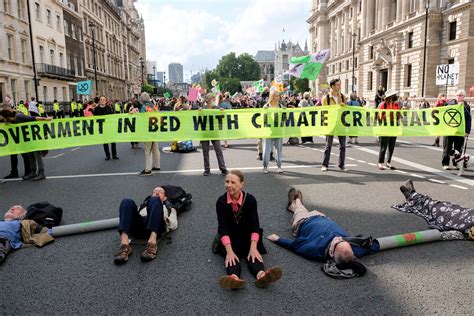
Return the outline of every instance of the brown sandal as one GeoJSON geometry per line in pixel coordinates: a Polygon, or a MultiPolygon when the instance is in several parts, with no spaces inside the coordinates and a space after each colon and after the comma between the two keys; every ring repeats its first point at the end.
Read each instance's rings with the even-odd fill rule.
{"type": "Polygon", "coordinates": [[[264,276],[259,279],[258,278],[255,282],[255,286],[258,288],[264,288],[268,286],[269,284],[277,281],[281,278],[282,274],[282,270],[279,266],[268,269],[267,271],[266,271],[264,276]]]}
{"type": "Polygon", "coordinates": [[[237,277],[229,276],[222,276],[219,281],[220,285],[223,289],[241,289],[245,286],[246,282],[246,281],[241,279],[237,277]]]}

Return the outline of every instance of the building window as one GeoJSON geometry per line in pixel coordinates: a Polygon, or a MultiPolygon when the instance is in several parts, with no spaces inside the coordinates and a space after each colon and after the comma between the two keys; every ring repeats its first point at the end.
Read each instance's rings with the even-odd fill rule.
{"type": "Polygon", "coordinates": [[[11,7],[10,0],[5,0],[3,1],[4,7],[4,12],[9,13],[11,13],[11,7]]]}
{"type": "Polygon", "coordinates": [[[369,59],[373,59],[374,57],[374,50],[373,46],[369,46],[369,59]]]}
{"type": "Polygon", "coordinates": [[[449,23],[449,40],[454,40],[456,39],[456,35],[457,23],[456,21],[449,23]]]}
{"type": "Polygon", "coordinates": [[[83,40],[82,35],[82,29],[83,28],[79,27],[77,29],[77,38],[80,42],[81,41],[83,40]]]}
{"type": "Polygon", "coordinates": [[[54,100],[58,100],[58,89],[57,87],[53,87],[53,98],[54,100]]]}
{"type": "Polygon", "coordinates": [[[373,88],[373,72],[371,71],[369,72],[368,73],[368,79],[367,84],[367,88],[370,92],[373,88]]]}
{"type": "Polygon", "coordinates": [[[349,90],[349,80],[347,79],[345,79],[345,91],[348,92],[349,90]]]}
{"type": "Polygon", "coordinates": [[[60,52],[59,55],[59,63],[61,68],[64,68],[64,63],[63,65],[64,61],[64,56],[62,52],[60,52]]]}
{"type": "Polygon", "coordinates": [[[408,34],[407,43],[407,47],[409,48],[413,48],[413,32],[409,32],[408,34]]]}
{"type": "Polygon", "coordinates": [[[65,19],[64,22],[64,34],[68,36],[69,36],[69,28],[68,23],[65,19]]]}
{"type": "Polygon", "coordinates": [[[23,1],[25,0],[18,0],[18,17],[19,19],[23,19],[24,17],[24,3],[23,1]]]}
{"type": "Polygon", "coordinates": [[[7,35],[7,44],[8,58],[9,60],[13,60],[14,53],[13,44],[13,36],[11,35],[7,35]]]}
{"type": "Polygon", "coordinates": [[[61,31],[61,19],[60,15],[56,15],[56,27],[58,31],[61,31]]]}
{"type": "Polygon", "coordinates": [[[40,20],[41,19],[40,8],[40,4],[37,2],[35,2],[35,13],[36,19],[40,20]]]}
{"type": "Polygon", "coordinates": [[[51,18],[51,11],[50,9],[46,9],[46,13],[47,25],[50,26],[52,25],[51,18]]]}
{"type": "Polygon", "coordinates": [[[411,87],[412,75],[412,65],[410,64],[406,65],[405,66],[406,87],[411,87]]]}
{"type": "Polygon", "coordinates": [[[29,80],[25,80],[24,82],[25,94],[25,100],[29,100],[30,99],[29,92],[29,80]]]}
{"type": "Polygon", "coordinates": [[[339,72],[343,71],[342,70],[342,66],[340,61],[338,65],[339,72]]]}
{"type": "Polygon", "coordinates": [[[43,102],[47,102],[48,100],[48,90],[47,86],[43,86],[43,102]]]}
{"type": "Polygon", "coordinates": [[[71,34],[72,38],[76,39],[76,36],[75,25],[71,23],[71,34]]]}
{"type": "Polygon", "coordinates": [[[54,50],[51,49],[50,52],[50,61],[51,65],[52,65],[56,64],[54,62],[54,50]]]}
{"type": "Polygon", "coordinates": [[[11,82],[12,96],[15,103],[18,102],[17,95],[17,80],[15,79],[11,79],[11,82]]]}
{"type": "Polygon", "coordinates": [[[45,63],[44,58],[44,48],[43,46],[39,46],[40,52],[40,61],[41,63],[45,63]]]}
{"type": "Polygon", "coordinates": [[[22,63],[26,63],[26,40],[22,39],[21,42],[21,59],[22,63]]]}
{"type": "Polygon", "coordinates": [[[454,64],[455,60],[454,58],[449,58],[451,59],[448,59],[447,63],[450,64],[454,64]]]}
{"type": "Polygon", "coordinates": [[[346,60],[346,70],[349,70],[350,69],[349,60],[346,60]]]}
{"type": "Polygon", "coordinates": [[[62,95],[63,101],[67,101],[68,100],[67,95],[67,91],[66,87],[62,87],[62,95]]]}
{"type": "Polygon", "coordinates": [[[358,66],[358,60],[356,56],[354,59],[354,68],[357,68],[358,66]]]}

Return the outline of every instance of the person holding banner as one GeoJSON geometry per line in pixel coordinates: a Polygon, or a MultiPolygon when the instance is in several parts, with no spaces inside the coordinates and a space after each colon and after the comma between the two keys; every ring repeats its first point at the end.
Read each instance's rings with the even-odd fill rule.
{"type": "MultiPolygon", "coordinates": [[[[145,165],[145,169],[138,174],[141,176],[148,176],[152,175],[152,171],[160,171],[160,155],[158,142],[144,142],[145,165]]],[[[154,112],[160,110],[155,108],[150,101],[150,97],[148,93],[143,92],[140,97],[141,107],[139,112],[154,112]]]]}
{"type": "MultiPolygon", "coordinates": [[[[264,138],[263,141],[263,173],[268,174],[268,165],[270,160],[270,156],[274,145],[276,150],[276,154],[275,158],[278,169],[278,173],[283,173],[281,161],[283,138],[264,138]]],[[[280,108],[280,93],[276,90],[271,90],[268,102],[262,108],[280,108]]]]}
{"type": "MultiPolygon", "coordinates": [[[[341,84],[340,79],[334,79],[330,81],[330,86],[331,92],[327,94],[322,97],[322,106],[329,106],[333,105],[338,106],[346,106],[347,98],[340,92],[341,88],[341,84]]],[[[333,143],[334,135],[326,135],[326,147],[324,153],[324,157],[321,169],[321,171],[326,172],[328,168],[330,160],[331,151],[333,143]]],[[[346,140],[346,136],[338,136],[339,142],[339,161],[338,166],[341,171],[346,171],[345,162],[346,140]]]]}
{"type": "MultiPolygon", "coordinates": [[[[221,147],[220,140],[210,140],[212,141],[206,140],[208,141],[201,141],[202,151],[203,152],[204,168],[203,176],[210,176],[210,164],[209,157],[210,143],[212,143],[215,152],[219,167],[221,171],[222,175],[227,175],[228,172],[225,163],[223,153],[221,147]]],[[[215,109],[219,108],[215,105],[215,95],[209,92],[206,97],[205,105],[206,109],[215,109]]]]}
{"type": "MultiPolygon", "coordinates": [[[[391,165],[391,161],[396,143],[397,137],[389,136],[381,136],[380,139],[380,148],[379,153],[378,168],[381,170],[390,169],[394,171],[395,167],[391,165]],[[388,153],[386,162],[384,165],[387,148],[388,148],[388,153]]],[[[381,114],[384,116],[386,115],[395,116],[397,114],[391,111],[399,111],[401,106],[395,101],[399,99],[397,96],[398,92],[390,89],[385,92],[385,98],[383,102],[379,104],[378,109],[385,110],[392,110],[389,112],[381,114]]],[[[395,120],[399,120],[396,116],[395,120]]]]}
{"type": "MultiPolygon", "coordinates": [[[[449,170],[450,157],[456,153],[454,152],[462,153],[465,140],[466,138],[466,142],[471,130],[471,124],[472,120],[471,115],[471,108],[469,104],[464,100],[466,93],[464,90],[458,90],[456,93],[456,99],[451,101],[448,105],[464,104],[465,131],[465,136],[445,136],[443,139],[443,145],[442,168],[445,170],[449,170]]],[[[459,168],[453,158],[453,166],[455,170],[459,170],[459,168]]]]}
{"type": "MultiPolygon", "coordinates": [[[[434,107],[440,107],[445,106],[445,105],[447,102],[447,100],[444,93],[440,93],[442,94],[439,94],[436,102],[435,103],[434,107]]],[[[432,146],[440,147],[440,136],[436,136],[435,140],[432,146]]]]}
{"type": "MultiPolygon", "coordinates": [[[[114,113],[111,107],[107,105],[107,98],[103,95],[99,98],[98,102],[98,106],[95,107],[93,111],[94,116],[110,115],[114,113]]],[[[116,143],[111,143],[112,153],[112,157],[115,161],[119,159],[117,155],[116,148],[116,143]]],[[[106,156],[105,160],[110,160],[110,157],[109,144],[103,144],[104,151],[106,156]]]]}

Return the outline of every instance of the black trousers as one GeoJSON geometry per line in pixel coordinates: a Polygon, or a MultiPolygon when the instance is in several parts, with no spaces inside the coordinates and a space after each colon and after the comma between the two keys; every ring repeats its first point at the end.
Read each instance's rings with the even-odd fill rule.
{"type": "MultiPolygon", "coordinates": [[[[22,153],[21,155],[23,159],[25,175],[27,175],[31,173],[30,160],[30,156],[29,158],[30,153],[22,153]]],[[[15,154],[10,156],[11,166],[11,173],[13,174],[17,174],[18,176],[18,156],[15,154]]]]}
{"type": "MultiPolygon", "coordinates": [[[[110,158],[109,144],[103,144],[104,151],[107,158],[110,158]]],[[[111,143],[112,153],[112,157],[117,157],[116,147],[116,143],[111,143]]]]}
{"type": "Polygon", "coordinates": [[[380,137],[380,142],[379,159],[378,163],[384,163],[387,149],[388,147],[387,162],[388,163],[392,162],[391,161],[395,146],[397,137],[393,137],[383,136],[384,137],[380,137]]]}
{"type": "Polygon", "coordinates": [[[256,278],[259,271],[265,271],[264,264],[257,260],[256,259],[254,263],[251,262],[246,260],[245,256],[244,258],[239,258],[240,262],[237,262],[236,265],[227,267],[226,269],[227,275],[231,275],[234,274],[238,276],[240,279],[241,271],[241,265],[243,261],[247,261],[248,268],[250,273],[256,278]]]}
{"type": "Polygon", "coordinates": [[[0,263],[2,263],[3,262],[10,251],[11,249],[10,241],[8,239],[2,238],[0,236],[0,263]]]}
{"type": "Polygon", "coordinates": [[[459,151],[461,154],[463,150],[464,141],[464,137],[460,136],[446,136],[444,137],[443,138],[443,148],[442,165],[445,166],[449,166],[450,160],[449,162],[450,156],[452,156],[453,155],[455,150],[459,151]]]}
{"type": "Polygon", "coordinates": [[[137,205],[132,199],[123,199],[120,206],[119,215],[119,221],[118,232],[123,232],[136,238],[145,239],[149,238],[151,232],[157,233],[158,237],[166,231],[166,224],[164,220],[163,209],[163,205],[160,199],[156,197],[152,197],[148,202],[147,209],[147,216],[143,217],[139,214],[137,205]]]}

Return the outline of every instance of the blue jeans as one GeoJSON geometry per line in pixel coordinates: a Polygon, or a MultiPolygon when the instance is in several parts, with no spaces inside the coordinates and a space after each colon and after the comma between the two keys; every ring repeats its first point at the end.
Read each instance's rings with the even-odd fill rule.
{"type": "Polygon", "coordinates": [[[275,155],[275,159],[278,167],[281,168],[281,161],[282,147],[283,139],[281,138],[265,138],[267,139],[263,139],[263,165],[264,167],[268,167],[269,162],[270,158],[270,154],[272,150],[272,146],[274,145],[276,150],[275,155]]]}
{"type": "Polygon", "coordinates": [[[166,224],[163,215],[163,205],[161,201],[158,197],[153,197],[149,199],[147,209],[147,216],[143,217],[139,214],[137,205],[132,199],[123,199],[120,206],[119,215],[120,222],[119,223],[118,230],[121,234],[123,232],[136,238],[143,239],[149,238],[151,232],[155,232],[159,236],[166,231],[166,224]]]}

